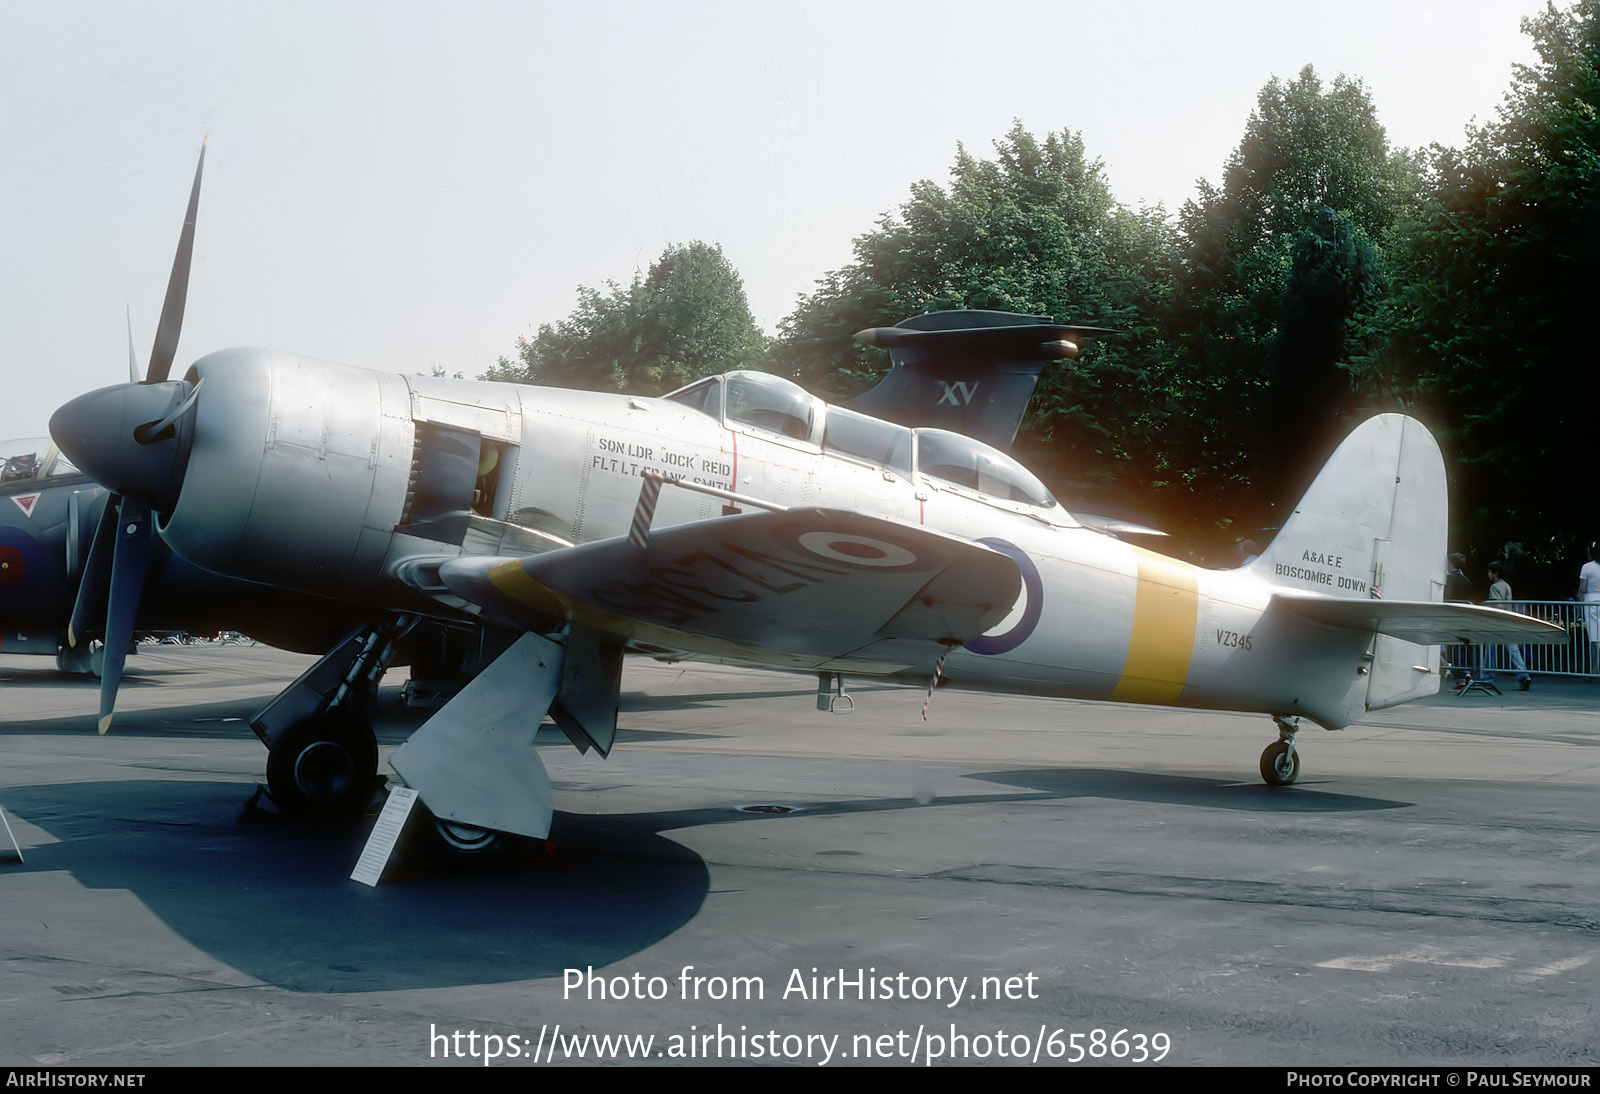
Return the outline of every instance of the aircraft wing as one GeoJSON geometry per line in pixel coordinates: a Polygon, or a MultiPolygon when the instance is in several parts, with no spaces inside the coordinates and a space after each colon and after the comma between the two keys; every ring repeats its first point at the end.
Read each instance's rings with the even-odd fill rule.
{"type": "Polygon", "coordinates": [[[757,665],[879,674],[922,666],[990,629],[1005,616],[1021,591],[1021,578],[1014,560],[986,547],[930,530],[846,511],[794,509],[736,515],[652,530],[643,545],[624,536],[518,558],[466,557],[443,563],[439,578],[454,594],[483,608],[486,616],[544,632],[565,619],[664,652],[710,654],[757,665]]]}
{"type": "Polygon", "coordinates": [[[1401,640],[1424,644],[1491,644],[1496,643],[1549,644],[1567,641],[1566,629],[1542,620],[1509,611],[1463,603],[1452,603],[1330,598],[1281,592],[1273,594],[1272,603],[1317,623],[1354,630],[1381,633],[1401,640]]]}

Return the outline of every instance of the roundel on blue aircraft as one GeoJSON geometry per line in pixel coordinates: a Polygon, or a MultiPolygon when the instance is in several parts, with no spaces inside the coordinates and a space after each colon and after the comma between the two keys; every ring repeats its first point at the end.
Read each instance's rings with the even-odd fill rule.
{"type": "Polygon", "coordinates": [[[0,585],[7,585],[15,583],[21,579],[26,569],[25,559],[21,550],[15,545],[8,543],[0,543],[0,585]]]}
{"type": "Polygon", "coordinates": [[[981,538],[978,542],[1012,558],[1017,563],[1023,582],[1021,597],[1008,615],[990,631],[966,644],[966,649],[982,655],[995,655],[1008,652],[1020,646],[1034,631],[1042,614],[1043,602],[1042,582],[1037,566],[1027,554],[1014,544],[998,538],[981,538]]]}
{"type": "MultiPolygon", "coordinates": [[[[32,536],[20,528],[0,526],[0,585],[11,585],[20,581],[31,568],[42,567],[44,559],[43,550],[32,536]]],[[[33,580],[39,580],[45,576],[42,568],[33,576],[33,580]]]]}
{"type": "Polygon", "coordinates": [[[64,568],[58,557],[48,554],[34,538],[22,529],[0,526],[0,613],[13,625],[53,611],[63,602],[70,606],[71,594],[64,568]]]}

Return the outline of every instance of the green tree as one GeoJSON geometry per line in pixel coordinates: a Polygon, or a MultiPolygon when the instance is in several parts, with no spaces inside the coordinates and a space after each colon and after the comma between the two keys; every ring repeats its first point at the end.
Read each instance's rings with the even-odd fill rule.
{"type": "Polygon", "coordinates": [[[762,365],[767,341],[753,320],[740,277],[717,246],[696,241],[682,246],[670,245],[646,273],[636,275],[627,287],[608,281],[605,292],[580,286],[578,307],[566,320],[541,326],[534,337],[518,339],[516,359],[503,358],[483,378],[657,396],[706,374],[762,365]]]}
{"type": "Polygon", "coordinates": [[[959,148],[947,188],[926,180],[913,186],[909,200],[854,243],[855,262],[826,276],[783,322],[774,352],[776,367],[819,393],[838,398],[864,391],[889,364],[884,354],[852,343],[852,333],[937,309],[976,308],[1055,316],[1060,321],[1127,329],[1131,337],[1092,344],[1078,361],[1046,369],[1016,444],[1026,460],[1056,463],[1058,485],[1064,476],[1080,486],[1139,476],[1132,464],[1147,450],[1135,434],[1146,429],[1148,393],[1138,368],[1142,343],[1151,338],[1156,299],[1172,257],[1172,233],[1161,208],[1132,211],[1114,201],[1100,161],[1088,159],[1080,135],[1067,131],[1038,140],[1017,123],[995,146],[996,158],[984,161],[959,148]]]}
{"type": "Polygon", "coordinates": [[[1240,144],[1226,163],[1220,187],[1204,182],[1180,215],[1182,261],[1163,325],[1175,350],[1166,379],[1177,414],[1168,436],[1170,465],[1196,519],[1273,523],[1273,507],[1291,503],[1345,428],[1354,403],[1351,371],[1371,351],[1370,323],[1383,292],[1382,251],[1392,232],[1397,200],[1414,188],[1414,157],[1391,154],[1373,104],[1360,81],[1341,75],[1327,88],[1309,65],[1290,83],[1274,79],[1261,90],[1240,144]]]}
{"type": "Polygon", "coordinates": [[[1588,0],[1562,12],[1553,7],[1522,23],[1537,49],[1537,63],[1518,67],[1495,121],[1470,131],[1464,149],[1433,148],[1428,187],[1394,256],[1397,288],[1385,318],[1391,340],[1370,373],[1372,389],[1415,409],[1432,424],[1454,466],[1453,537],[1457,544],[1491,553],[1503,541],[1525,541],[1537,561],[1560,565],[1560,578],[1543,592],[1567,596],[1576,574],[1575,551],[1600,534],[1592,491],[1573,488],[1595,464],[1593,407],[1600,403],[1600,372],[1594,365],[1592,310],[1600,291],[1595,255],[1600,252],[1600,1],[1588,0]]]}

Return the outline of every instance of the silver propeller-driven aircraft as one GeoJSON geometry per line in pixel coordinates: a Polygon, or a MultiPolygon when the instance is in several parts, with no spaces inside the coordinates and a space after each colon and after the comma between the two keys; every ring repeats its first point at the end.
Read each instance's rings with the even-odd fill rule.
{"type": "MultiPolygon", "coordinates": [[[[336,806],[369,781],[377,759],[370,729],[354,712],[364,682],[419,620],[481,635],[481,672],[392,755],[391,766],[433,814],[438,835],[464,855],[497,848],[500,833],[546,837],[553,799],[533,738],[548,715],[579,750],[612,748],[624,653],[701,658],[815,673],[825,693],[851,673],[1026,693],[1259,712],[1278,728],[1259,765],[1268,783],[1292,784],[1301,766],[1294,738],[1302,718],[1332,730],[1439,688],[1438,643],[1557,641],[1559,629],[1506,611],[1442,602],[1447,487],[1440,449],[1418,421],[1384,414],[1359,426],[1336,452],[1262,557],[1236,570],[1207,570],[1128,544],[1078,521],[1015,459],[971,436],[829,405],[776,375],[733,371],[656,398],[381,373],[263,349],[229,349],[199,358],[178,381],[153,366],[145,381],[97,390],[60,408],[50,426],[64,453],[121,497],[110,615],[134,599],[153,520],[174,552],[200,567],[248,581],[327,598],[358,609],[369,619],[266,708],[253,724],[270,748],[269,783],[311,805],[336,806]]],[[[862,341],[887,346],[926,343],[929,331],[910,326],[863,331],[862,341]]],[[[1040,357],[1072,357],[1071,329],[1039,327],[1040,357]]],[[[954,396],[983,399],[978,379],[954,396]]],[[[971,331],[944,331],[952,345],[971,331]]]]}

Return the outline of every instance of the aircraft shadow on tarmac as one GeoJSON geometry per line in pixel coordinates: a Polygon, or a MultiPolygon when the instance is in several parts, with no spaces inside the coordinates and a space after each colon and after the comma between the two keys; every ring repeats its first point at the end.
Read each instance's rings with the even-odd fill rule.
{"type": "MultiPolygon", "coordinates": [[[[723,806],[651,813],[586,815],[557,813],[564,865],[547,869],[401,875],[372,890],[347,879],[371,822],[238,824],[235,819],[244,798],[240,784],[177,780],[10,787],[3,802],[12,815],[44,828],[60,841],[28,849],[25,871],[67,871],[86,888],[129,891],[181,938],[233,969],[287,990],[313,992],[375,991],[488,983],[559,976],[568,967],[609,965],[667,938],[697,914],[709,891],[709,867],[699,855],[661,833],[712,824],[781,822],[782,815],[723,806]]],[[[819,803],[798,809],[809,816],[929,807],[901,799],[819,803]]],[[[949,799],[932,806],[1027,800],[1031,795],[1003,794],[949,799]]]]}
{"type": "MultiPolygon", "coordinates": [[[[0,671],[0,683],[9,686],[48,685],[76,687],[93,694],[100,688],[100,678],[86,673],[67,673],[46,664],[46,658],[38,658],[42,663],[37,667],[30,666],[22,668],[8,667],[0,671]]],[[[185,678],[202,674],[203,669],[181,665],[161,664],[140,665],[137,658],[129,658],[129,667],[123,679],[123,684],[135,687],[148,686],[174,686],[185,678]]]]}
{"type": "Polygon", "coordinates": [[[486,983],[559,976],[565,968],[610,965],[668,937],[695,916],[709,893],[710,868],[698,854],[664,834],[676,830],[728,823],[783,823],[787,816],[819,817],[969,805],[995,809],[1072,797],[1100,797],[1235,809],[1306,812],[1395,808],[1404,804],[1298,788],[1288,794],[1209,779],[1112,770],[1037,769],[987,772],[972,777],[1024,790],[947,796],[923,804],[906,798],[784,803],[751,811],[728,805],[627,814],[556,814],[562,865],[476,874],[405,873],[372,890],[347,880],[371,821],[241,824],[236,821],[247,790],[238,781],[148,780],[12,787],[3,802],[13,815],[48,830],[59,841],[29,849],[25,870],[66,871],[87,888],[130,891],[179,936],[233,969],[293,992],[355,992],[486,983]]]}
{"type": "Polygon", "coordinates": [[[87,889],[127,890],[186,942],[247,975],[294,992],[352,992],[434,987],[558,976],[567,966],[607,965],[659,941],[689,920],[701,906],[710,886],[704,861],[656,832],[650,819],[557,815],[558,829],[578,843],[606,847],[566,868],[401,876],[372,889],[347,880],[371,821],[237,824],[248,790],[237,782],[173,780],[84,783],[9,788],[3,798],[9,814],[47,830],[60,841],[28,849],[26,864],[6,871],[65,871],[87,889]]]}
{"type": "MultiPolygon", "coordinates": [[[[272,699],[274,687],[265,687],[258,697],[192,704],[169,703],[154,709],[120,711],[113,732],[120,738],[136,738],[144,736],[218,738],[248,738],[251,734],[246,722],[272,699]]],[[[0,734],[62,731],[95,734],[93,695],[99,683],[92,677],[80,677],[50,672],[41,675],[82,687],[89,697],[83,712],[30,719],[5,718],[0,723],[0,734]]],[[[380,745],[398,746],[434,712],[430,709],[404,707],[397,694],[387,690],[367,711],[380,745]]],[[[621,743],[644,741],[683,741],[713,738],[718,734],[620,726],[616,740],[621,743]]],[[[727,696],[681,696],[667,702],[640,703],[635,709],[655,711],[698,707],[727,696]]],[[[546,722],[540,732],[540,744],[566,740],[552,722],[546,722]]],[[[775,695],[813,694],[808,691],[775,695]]]]}
{"type": "MultiPolygon", "coordinates": [[[[112,731],[119,738],[151,738],[248,739],[251,735],[245,719],[256,708],[231,702],[176,706],[125,715],[112,731]]],[[[27,720],[7,719],[0,726],[0,735],[63,732],[88,739],[95,737],[95,716],[92,710],[87,713],[78,713],[27,720]]]]}
{"type": "Polygon", "coordinates": [[[1113,769],[1064,767],[974,772],[967,777],[1043,792],[1053,798],[1091,797],[1277,814],[1359,812],[1410,807],[1413,803],[1315,789],[1303,781],[1292,787],[1274,787],[1258,782],[1113,769]]]}

